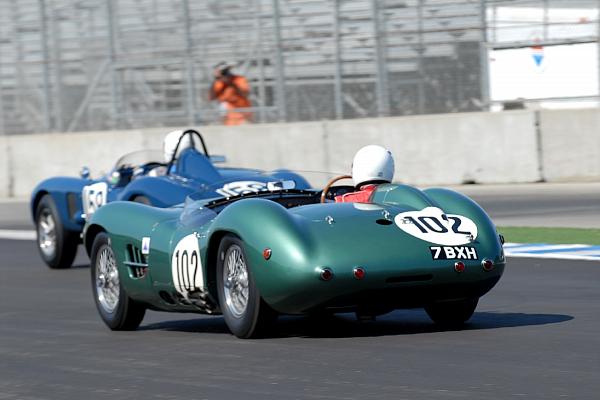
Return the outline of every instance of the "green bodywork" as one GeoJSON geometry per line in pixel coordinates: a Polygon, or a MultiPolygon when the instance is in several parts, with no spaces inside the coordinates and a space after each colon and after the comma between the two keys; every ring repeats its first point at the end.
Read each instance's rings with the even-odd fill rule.
{"type": "Polygon", "coordinates": [[[480,297],[492,288],[503,273],[505,260],[499,236],[493,223],[484,211],[472,200],[451,190],[437,188],[421,190],[405,185],[381,184],[371,197],[371,204],[330,203],[301,205],[289,208],[283,206],[287,197],[295,199],[296,194],[280,192],[236,200],[225,206],[211,208],[208,199],[168,209],[161,209],[130,202],[113,202],[99,209],[85,226],[84,241],[89,253],[96,234],[104,230],[109,236],[117,259],[121,283],[130,297],[154,309],[166,311],[220,313],[216,285],[216,269],[219,241],[227,234],[237,235],[243,241],[249,267],[262,297],[277,312],[292,314],[306,313],[323,308],[334,310],[378,309],[382,311],[407,307],[422,307],[432,302],[480,297]],[[446,213],[464,216],[473,221],[477,228],[477,237],[467,245],[476,249],[477,259],[461,260],[465,265],[464,273],[455,271],[455,259],[433,259],[431,246],[439,246],[405,232],[394,221],[394,217],[403,212],[421,210],[428,207],[437,207],[446,213]],[[201,263],[198,272],[202,274],[204,285],[191,290],[188,296],[182,296],[173,283],[172,255],[179,241],[192,234],[197,238],[201,263]],[[149,254],[140,255],[143,237],[150,238],[149,254]],[[319,277],[323,267],[333,271],[333,279],[326,281],[319,277]],[[356,279],[352,272],[357,266],[365,269],[364,279],[356,279]],[[482,259],[492,260],[495,266],[490,272],[482,268],[482,259]],[[272,249],[268,261],[263,254],[264,249],[272,249]]]}

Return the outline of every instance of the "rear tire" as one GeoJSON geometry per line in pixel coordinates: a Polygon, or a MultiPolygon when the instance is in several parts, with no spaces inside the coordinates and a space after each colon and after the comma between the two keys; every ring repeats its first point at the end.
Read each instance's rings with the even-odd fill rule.
{"type": "Polygon", "coordinates": [[[239,338],[245,338],[258,337],[264,334],[277,318],[276,312],[269,307],[261,297],[245,253],[243,241],[232,235],[227,235],[221,241],[218,252],[217,269],[217,283],[219,303],[225,322],[232,333],[239,338]]]}
{"type": "Polygon", "coordinates": [[[131,299],[127,294],[120,281],[116,259],[107,234],[103,232],[97,235],[92,245],[91,260],[91,276],[94,299],[97,309],[103,322],[112,330],[135,330],[140,324],[145,314],[145,307],[131,299]]]}
{"type": "Polygon", "coordinates": [[[473,315],[478,303],[478,298],[472,299],[434,303],[425,307],[425,310],[431,319],[437,324],[444,327],[460,327],[473,315]]]}
{"type": "Polygon", "coordinates": [[[36,208],[35,219],[38,249],[43,260],[51,269],[63,269],[71,267],[76,255],[79,242],[77,233],[65,230],[59,213],[54,200],[49,194],[45,194],[40,200],[36,208]]]}

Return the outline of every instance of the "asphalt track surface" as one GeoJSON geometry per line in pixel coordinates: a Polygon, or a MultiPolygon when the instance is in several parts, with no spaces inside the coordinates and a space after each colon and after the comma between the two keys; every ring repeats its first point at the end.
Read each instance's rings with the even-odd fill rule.
{"type": "MultiPolygon", "coordinates": [[[[473,318],[461,331],[439,331],[422,310],[401,310],[379,318],[374,322],[357,322],[350,314],[322,322],[300,317],[282,317],[269,338],[257,340],[240,340],[229,334],[221,317],[148,312],[138,332],[110,332],[98,317],[91,294],[90,272],[87,257],[81,253],[71,270],[50,270],[40,261],[34,241],[0,240],[0,399],[297,399],[599,399],[600,388],[600,262],[510,259],[506,272],[496,288],[483,297],[473,318]]],[[[501,225],[509,221],[532,225],[600,227],[600,184],[573,185],[500,187],[467,187],[462,190],[476,198],[501,225]]],[[[0,203],[0,229],[32,229],[25,203],[0,203]]]]}
{"type": "Polygon", "coordinates": [[[91,295],[89,266],[85,257],[79,257],[75,267],[69,270],[49,270],[40,260],[33,241],[0,241],[0,399],[278,399],[503,399],[516,398],[539,399],[598,399],[600,370],[600,264],[592,262],[545,261],[532,259],[510,259],[506,272],[496,288],[483,298],[474,316],[463,331],[440,331],[421,310],[396,311],[372,322],[357,322],[351,314],[323,322],[299,317],[284,317],[275,327],[272,337],[256,340],[240,340],[229,334],[222,318],[188,314],[148,313],[139,330],[134,332],[111,332],[99,319],[91,295]]]}

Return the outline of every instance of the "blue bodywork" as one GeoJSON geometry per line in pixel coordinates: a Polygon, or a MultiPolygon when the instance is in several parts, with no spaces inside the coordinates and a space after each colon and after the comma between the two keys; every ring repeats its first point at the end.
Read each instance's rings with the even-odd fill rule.
{"type": "Polygon", "coordinates": [[[131,167],[126,171],[115,170],[100,179],[91,179],[68,177],[55,177],[44,180],[33,190],[30,205],[33,219],[40,199],[47,194],[51,195],[58,210],[64,229],[75,232],[81,232],[85,223],[85,217],[83,209],[82,192],[84,187],[104,181],[107,185],[106,202],[132,200],[138,196],[145,196],[154,207],[167,207],[184,202],[185,198],[192,193],[203,192],[207,199],[227,195],[216,191],[227,183],[246,182],[260,182],[265,184],[269,182],[287,180],[295,182],[295,188],[300,189],[310,188],[309,184],[302,176],[287,170],[279,170],[267,173],[258,170],[234,168],[216,168],[207,156],[193,148],[183,150],[167,175],[149,176],[147,171],[134,174],[131,167]],[[119,179],[114,179],[117,171],[119,179]]]}

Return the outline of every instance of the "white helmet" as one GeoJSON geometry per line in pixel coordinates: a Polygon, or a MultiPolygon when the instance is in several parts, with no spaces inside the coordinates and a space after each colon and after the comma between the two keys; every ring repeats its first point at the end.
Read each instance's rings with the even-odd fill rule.
{"type": "MultiPolygon", "coordinates": [[[[164,139],[163,144],[164,158],[166,163],[170,162],[181,137],[184,132],[183,130],[175,130],[168,133],[164,139]]],[[[181,141],[179,145],[178,152],[179,153],[185,149],[192,147],[192,143],[189,135],[185,135],[185,137],[181,141]]]]}
{"type": "Polygon", "coordinates": [[[352,176],[355,187],[359,187],[365,183],[373,181],[378,182],[391,182],[394,174],[394,161],[390,151],[381,146],[375,145],[369,145],[360,149],[354,156],[352,167],[352,176]]]}

